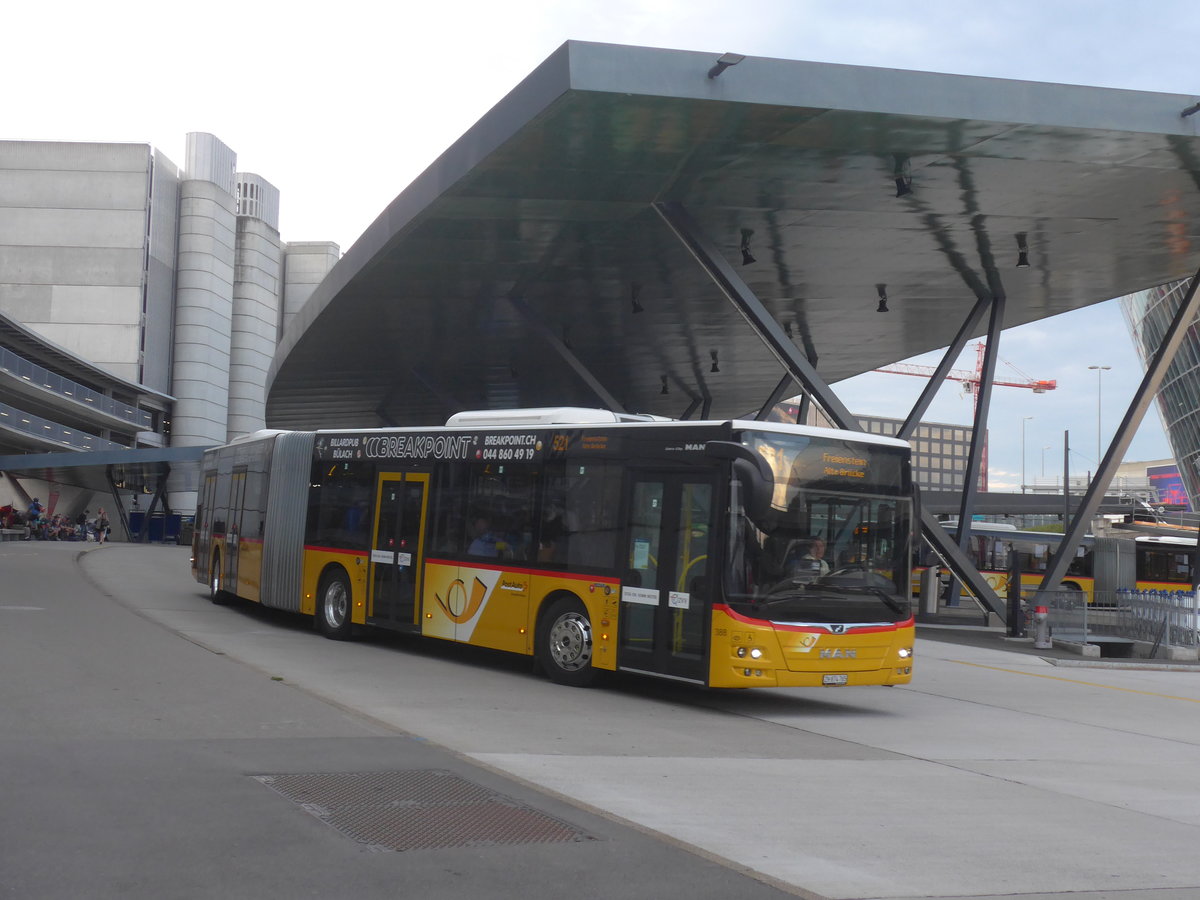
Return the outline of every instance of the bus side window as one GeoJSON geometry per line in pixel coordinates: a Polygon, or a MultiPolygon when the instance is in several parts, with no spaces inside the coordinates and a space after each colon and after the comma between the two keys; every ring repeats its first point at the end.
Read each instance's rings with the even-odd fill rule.
{"type": "Polygon", "coordinates": [[[572,528],[567,538],[567,563],[572,566],[613,567],[616,563],[617,537],[620,528],[619,515],[623,474],[621,468],[615,465],[594,463],[569,470],[566,508],[566,520],[572,528]]]}
{"type": "Polygon", "coordinates": [[[537,559],[542,562],[574,567],[578,566],[610,568],[616,564],[616,558],[623,471],[619,466],[596,462],[583,464],[559,461],[548,465],[542,499],[539,525],[537,559]]]}
{"type": "Polygon", "coordinates": [[[314,472],[314,487],[310,493],[308,528],[313,540],[332,547],[347,548],[365,548],[369,542],[370,515],[374,486],[374,471],[343,464],[325,465],[323,471],[314,472]]]}
{"type": "Polygon", "coordinates": [[[464,517],[464,507],[466,499],[465,473],[460,465],[442,465],[439,475],[440,482],[433,494],[435,505],[433,513],[433,529],[432,544],[435,551],[454,555],[464,550],[463,537],[467,528],[464,517]]]}
{"type": "Polygon", "coordinates": [[[471,470],[469,488],[466,494],[468,514],[464,523],[464,541],[468,555],[497,557],[506,560],[527,560],[533,557],[533,527],[534,489],[538,474],[536,467],[509,463],[489,463],[471,470]]]}
{"type": "MultiPolygon", "coordinates": [[[[566,480],[561,474],[552,474],[548,472],[543,494],[539,527],[537,558],[538,562],[557,563],[566,563],[567,539],[571,529],[567,519],[566,506],[566,480]]],[[[561,465],[553,468],[561,469],[561,465]]]]}

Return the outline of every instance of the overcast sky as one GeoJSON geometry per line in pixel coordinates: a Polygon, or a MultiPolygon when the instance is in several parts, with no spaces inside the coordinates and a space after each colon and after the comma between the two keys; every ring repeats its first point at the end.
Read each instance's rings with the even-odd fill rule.
{"type": "MultiPolygon", "coordinates": [[[[346,250],[393,197],[563,41],[574,39],[1135,89],[1200,95],[1200,68],[1191,49],[1200,35],[1200,4],[1183,0],[1128,0],[1118,3],[1049,0],[978,4],[952,0],[857,0],[641,0],[481,0],[256,3],[88,2],[12,3],[3,16],[7,38],[0,62],[6,92],[0,139],[149,142],[180,165],[187,131],[211,131],[238,154],[238,170],[257,173],[280,189],[283,240],[333,240],[346,250]]],[[[996,388],[990,424],[992,487],[1020,485],[1021,423],[1024,416],[1026,477],[1061,470],[1063,430],[1071,431],[1072,469],[1080,473],[1096,466],[1097,374],[1086,366],[1104,364],[1102,425],[1109,437],[1142,375],[1117,304],[1110,303],[1005,333],[1001,348],[1000,379],[1058,379],[1057,391],[1040,395],[1014,388],[996,388]]],[[[898,375],[864,375],[844,387],[846,404],[855,412],[901,415],[921,388],[920,379],[898,375]]],[[[1155,459],[1171,455],[1156,414],[1151,411],[1126,459],[1155,459]]],[[[949,382],[927,418],[969,423],[971,404],[949,382]]],[[[971,349],[957,367],[974,368],[971,349]]]]}

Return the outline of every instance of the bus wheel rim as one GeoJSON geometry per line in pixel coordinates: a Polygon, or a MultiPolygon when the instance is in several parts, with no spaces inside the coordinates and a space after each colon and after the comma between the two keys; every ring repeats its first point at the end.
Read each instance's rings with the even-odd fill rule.
{"type": "Polygon", "coordinates": [[[556,665],[566,671],[576,671],[589,665],[592,655],[592,632],[590,623],[586,616],[573,612],[559,617],[552,626],[549,633],[550,655],[556,665]]]}
{"type": "Polygon", "coordinates": [[[340,627],[345,620],[347,609],[347,600],[345,588],[339,581],[335,581],[330,584],[325,593],[324,602],[325,619],[329,626],[335,628],[340,627]]]}

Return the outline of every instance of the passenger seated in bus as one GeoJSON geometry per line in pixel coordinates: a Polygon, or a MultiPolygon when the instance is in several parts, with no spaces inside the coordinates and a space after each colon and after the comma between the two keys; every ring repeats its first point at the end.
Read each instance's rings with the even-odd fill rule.
{"type": "Polygon", "coordinates": [[[477,517],[474,522],[472,530],[473,538],[468,548],[468,553],[475,556],[498,557],[498,539],[492,531],[487,519],[483,517],[477,517]]]}
{"type": "Polygon", "coordinates": [[[561,507],[556,504],[551,504],[547,509],[540,528],[539,537],[538,560],[544,562],[564,561],[565,557],[565,544],[568,531],[565,522],[565,515],[561,507]]]}

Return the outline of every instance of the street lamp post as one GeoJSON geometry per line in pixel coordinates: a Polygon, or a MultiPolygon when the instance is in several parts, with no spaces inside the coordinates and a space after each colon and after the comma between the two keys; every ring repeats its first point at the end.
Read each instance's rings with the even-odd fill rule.
{"type": "Polygon", "coordinates": [[[1021,489],[1022,494],[1026,492],[1026,465],[1025,432],[1025,422],[1035,417],[1031,416],[1026,416],[1022,418],[1021,427],[1021,452],[1022,456],[1021,465],[1021,476],[1022,480],[1021,489]]]}
{"type": "Polygon", "coordinates": [[[1045,474],[1045,451],[1052,448],[1052,445],[1047,445],[1042,448],[1041,457],[1041,474],[1044,478],[1045,474]]]}
{"type": "Polygon", "coordinates": [[[1098,469],[1102,455],[1101,444],[1102,440],[1101,418],[1102,404],[1102,377],[1103,371],[1111,370],[1111,366],[1103,365],[1090,365],[1088,369],[1097,371],[1097,467],[1098,469]]]}

